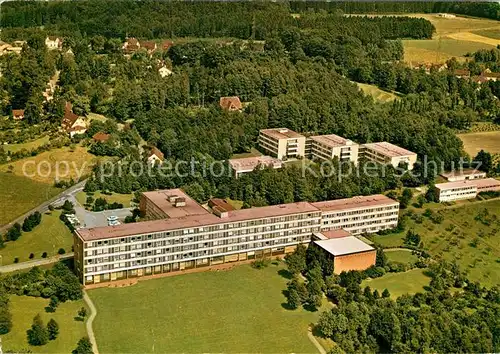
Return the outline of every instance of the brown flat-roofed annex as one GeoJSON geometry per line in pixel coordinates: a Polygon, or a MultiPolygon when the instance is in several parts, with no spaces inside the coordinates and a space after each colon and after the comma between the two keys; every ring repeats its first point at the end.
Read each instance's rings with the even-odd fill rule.
{"type": "Polygon", "coordinates": [[[270,136],[278,140],[282,139],[299,138],[304,136],[294,131],[287,128],[273,128],[271,129],[265,129],[261,130],[262,134],[270,136]]]}
{"type": "Polygon", "coordinates": [[[358,196],[350,198],[310,203],[314,206],[323,211],[328,211],[343,210],[364,208],[380,206],[391,205],[399,205],[399,203],[388,197],[380,194],[376,195],[364,196],[358,196]]]}
{"type": "Polygon", "coordinates": [[[370,143],[364,144],[364,147],[368,148],[377,152],[385,156],[393,157],[404,156],[415,155],[415,153],[403,148],[388,142],[378,142],[376,143],[370,143]]]}
{"type": "Polygon", "coordinates": [[[269,156],[263,155],[265,156],[247,157],[246,158],[230,159],[229,162],[230,166],[237,172],[242,171],[254,170],[259,164],[268,167],[270,166],[274,168],[279,168],[282,166],[282,162],[278,159],[269,156]]]}
{"type": "Polygon", "coordinates": [[[316,207],[307,202],[293,203],[262,207],[245,209],[229,211],[226,217],[220,218],[200,207],[205,210],[205,214],[193,215],[157,220],[147,221],[110,226],[75,230],[82,240],[87,241],[106,239],[153,233],[166,231],[170,231],[193,227],[199,227],[243,221],[275,217],[319,211],[316,207]]]}

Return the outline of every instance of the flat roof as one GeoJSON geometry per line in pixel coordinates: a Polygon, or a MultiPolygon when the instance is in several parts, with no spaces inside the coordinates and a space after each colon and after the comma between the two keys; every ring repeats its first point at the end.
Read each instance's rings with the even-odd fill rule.
{"type": "Polygon", "coordinates": [[[388,205],[398,205],[400,203],[384,195],[378,194],[379,195],[362,196],[358,196],[350,198],[318,202],[310,203],[314,206],[323,211],[347,210],[352,209],[365,208],[388,205]]]}
{"type": "Polygon", "coordinates": [[[199,227],[258,219],[276,217],[301,213],[318,212],[319,210],[307,202],[293,203],[278,205],[237,210],[229,211],[226,217],[221,218],[207,211],[203,214],[156,220],[147,221],[117,225],[76,230],[76,232],[84,241],[88,241],[113,238],[175,230],[193,227],[199,227]]]}
{"type": "Polygon", "coordinates": [[[415,155],[417,154],[408,150],[388,142],[377,142],[375,143],[371,143],[363,144],[364,146],[381,154],[386,156],[393,157],[404,156],[415,155]]]}
{"type": "Polygon", "coordinates": [[[300,138],[304,136],[294,131],[287,128],[271,128],[269,129],[263,129],[259,131],[263,134],[267,135],[279,140],[280,139],[300,138]]]}
{"type": "Polygon", "coordinates": [[[474,180],[463,180],[461,181],[447,182],[443,183],[435,184],[435,188],[442,190],[464,187],[462,188],[471,187],[477,187],[476,181],[474,180]]]}
{"type": "Polygon", "coordinates": [[[168,217],[173,218],[183,217],[193,215],[199,215],[208,214],[210,213],[180,189],[171,189],[167,190],[163,190],[144,192],[141,194],[167,215],[168,217]],[[173,196],[176,196],[185,199],[185,206],[175,206],[168,198],[173,196]]]}
{"type": "Polygon", "coordinates": [[[373,247],[365,243],[354,236],[349,236],[347,237],[330,239],[326,240],[322,240],[314,241],[314,243],[329,253],[334,256],[339,256],[364,252],[376,250],[373,247]]]}
{"type": "Polygon", "coordinates": [[[500,181],[493,178],[484,178],[484,179],[462,180],[464,181],[449,182],[437,184],[436,183],[435,187],[441,190],[443,189],[447,189],[465,187],[472,187],[474,186],[478,188],[483,188],[500,186],[500,181]]]}
{"type": "Polygon", "coordinates": [[[351,233],[343,229],[338,229],[334,230],[324,231],[319,232],[326,237],[328,239],[333,239],[347,237],[351,236],[351,233]]]}
{"type": "Polygon", "coordinates": [[[457,170],[445,173],[442,173],[441,176],[445,178],[462,176],[481,175],[486,175],[486,172],[481,171],[476,169],[464,169],[460,170],[457,170]]]}
{"type": "Polygon", "coordinates": [[[228,160],[231,167],[236,171],[243,171],[254,170],[259,164],[263,165],[267,167],[280,168],[282,167],[282,161],[273,157],[264,155],[264,156],[249,157],[243,158],[232,159],[228,160]]]}
{"type": "Polygon", "coordinates": [[[310,139],[325,145],[329,147],[337,147],[342,146],[351,145],[354,143],[350,140],[334,134],[330,134],[328,135],[323,135],[311,136],[310,139]]]}

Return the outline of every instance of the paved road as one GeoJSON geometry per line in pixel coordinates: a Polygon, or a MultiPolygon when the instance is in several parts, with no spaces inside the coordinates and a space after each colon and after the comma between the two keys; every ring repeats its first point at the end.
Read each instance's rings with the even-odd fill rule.
{"type": "Polygon", "coordinates": [[[88,295],[86,291],[84,291],[84,300],[90,309],[90,315],[86,323],[86,328],[88,336],[93,348],[93,353],[95,354],[99,354],[97,344],[93,330],[92,325],[95,318],[97,314],[97,310],[95,306],[88,295]]]}
{"type": "Polygon", "coordinates": [[[26,217],[36,211],[42,213],[46,212],[51,204],[55,205],[59,205],[63,203],[67,199],[74,195],[80,191],[83,190],[86,180],[83,180],[64,191],[59,194],[51,199],[43,203],[31,210],[9,223],[5,225],[0,226],[0,234],[2,234],[11,227],[14,223],[18,222],[21,224],[26,217]]]}
{"type": "Polygon", "coordinates": [[[66,259],[72,258],[75,254],[72,252],[60,256],[56,256],[43,259],[24,262],[13,264],[2,266],[0,266],[0,273],[5,273],[12,272],[25,269],[30,269],[36,266],[40,266],[55,263],[61,260],[66,259]]]}

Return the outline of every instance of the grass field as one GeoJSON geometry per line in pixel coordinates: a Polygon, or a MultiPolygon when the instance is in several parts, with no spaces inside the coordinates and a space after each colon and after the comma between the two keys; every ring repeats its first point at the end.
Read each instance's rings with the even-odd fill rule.
{"type": "Polygon", "coordinates": [[[39,182],[53,184],[58,174],[62,180],[71,178],[75,179],[78,175],[82,176],[89,173],[94,165],[99,159],[88,152],[86,148],[78,146],[73,151],[68,147],[53,150],[42,153],[36,156],[9,163],[0,167],[0,172],[5,172],[9,171],[9,166],[13,166],[13,174],[20,176],[24,176],[28,177],[34,181],[39,182]]]}
{"type": "Polygon", "coordinates": [[[472,133],[458,134],[458,137],[463,141],[464,149],[470,156],[475,157],[480,150],[482,149],[492,154],[496,153],[500,153],[500,131],[494,131],[490,132],[480,132],[472,133]]]}
{"type": "Polygon", "coordinates": [[[397,97],[397,95],[391,92],[385,91],[381,89],[374,85],[367,84],[361,83],[356,83],[361,90],[367,95],[371,95],[374,99],[376,101],[382,102],[382,103],[394,101],[397,97]]]}
{"type": "MultiPolygon", "coordinates": [[[[95,192],[91,195],[94,199],[103,198],[107,200],[109,204],[110,203],[116,202],[124,205],[124,207],[130,207],[131,201],[134,196],[133,194],[125,194],[113,193],[110,195],[104,194],[100,192],[95,192]]],[[[76,194],[76,199],[82,206],[86,203],[87,195],[85,192],[81,191],[76,194]]]]}
{"type": "Polygon", "coordinates": [[[2,346],[4,352],[29,352],[21,350],[27,350],[34,353],[69,353],[75,348],[79,339],[87,335],[84,322],[75,320],[78,311],[81,307],[85,306],[83,301],[68,302],[60,304],[55,313],[46,313],[45,308],[49,303],[48,299],[13,295],[10,299],[10,310],[12,314],[12,318],[13,326],[11,332],[2,336],[2,346]],[[32,346],[28,345],[26,332],[31,326],[33,319],[38,314],[40,314],[45,324],[52,318],[59,324],[59,337],[43,346],[32,346]]]}
{"type": "Polygon", "coordinates": [[[31,150],[48,143],[50,139],[49,136],[45,136],[38,139],[32,141],[19,144],[15,144],[3,145],[4,148],[6,152],[10,152],[13,153],[22,150],[22,149],[31,150]]]}
{"type": "Polygon", "coordinates": [[[379,278],[364,280],[361,285],[362,289],[367,286],[371,286],[372,290],[378,289],[380,295],[386,287],[390,293],[392,298],[396,298],[406,293],[411,294],[424,291],[424,286],[427,286],[430,282],[430,278],[425,275],[423,269],[414,269],[406,272],[396,273],[389,273],[379,278]]]}
{"type": "Polygon", "coordinates": [[[0,225],[6,224],[21,215],[61,192],[59,189],[47,184],[36,182],[28,178],[19,176],[9,173],[0,172],[0,199],[3,204],[0,208],[0,225]]]}
{"type": "Polygon", "coordinates": [[[386,251],[385,254],[386,254],[389,261],[399,262],[404,263],[413,263],[417,261],[418,257],[411,252],[404,250],[393,250],[389,251],[386,251]]]}
{"type": "Polygon", "coordinates": [[[6,242],[4,248],[0,249],[1,263],[3,265],[12,264],[17,256],[20,262],[28,261],[30,252],[34,254],[34,259],[41,259],[42,252],[47,252],[49,257],[56,255],[59,248],[64,248],[66,252],[71,252],[71,248],[73,243],[72,235],[69,230],[59,218],[61,211],[54,211],[49,215],[43,213],[41,223],[30,232],[23,232],[20,238],[15,241],[6,242]]]}
{"type": "Polygon", "coordinates": [[[242,265],[226,271],[196,273],[145,281],[129,287],[119,288],[105,288],[90,290],[89,294],[97,308],[98,314],[93,326],[101,353],[178,352],[281,352],[312,353],[317,351],[307,336],[307,327],[318,320],[320,312],[309,312],[302,309],[293,311],[285,309],[282,305],[286,300],[282,292],[286,287],[287,280],[277,273],[284,267],[273,265],[261,270],[256,270],[247,265],[242,265]]]}
{"type": "MultiPolygon", "coordinates": [[[[408,220],[407,230],[412,229],[420,235],[425,249],[436,259],[444,259],[448,261],[456,261],[467,274],[470,279],[479,281],[484,285],[489,286],[500,283],[500,249],[498,239],[500,235],[500,199],[483,202],[467,203],[441,209],[445,220],[440,224],[435,224],[424,216],[422,224],[417,223],[412,219],[408,220]],[[488,209],[490,215],[489,220],[490,224],[486,225],[475,219],[479,212],[488,209]]],[[[391,247],[403,244],[403,239],[407,231],[401,233],[382,236],[375,236],[375,241],[387,247],[391,247]]]]}
{"type": "Polygon", "coordinates": [[[481,36],[490,38],[500,40],[500,29],[483,29],[485,30],[472,31],[472,33],[476,34],[481,36]]]}
{"type": "Polygon", "coordinates": [[[237,154],[233,154],[231,158],[234,159],[240,158],[253,157],[259,156],[263,155],[256,149],[251,147],[250,152],[241,153],[237,154]]]}

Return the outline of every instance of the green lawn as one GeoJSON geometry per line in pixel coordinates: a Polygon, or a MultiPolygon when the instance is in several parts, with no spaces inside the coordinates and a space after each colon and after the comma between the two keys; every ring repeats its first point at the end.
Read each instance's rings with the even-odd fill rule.
{"type": "Polygon", "coordinates": [[[12,314],[13,328],[8,334],[2,336],[2,345],[4,352],[15,352],[21,350],[28,350],[35,353],[69,353],[75,348],[79,339],[87,335],[84,322],[75,320],[78,311],[81,307],[85,306],[83,301],[68,302],[60,304],[55,313],[46,313],[45,308],[49,303],[48,299],[30,297],[26,296],[14,296],[10,297],[10,310],[12,314]],[[28,345],[26,332],[31,326],[33,319],[39,312],[45,324],[52,318],[59,324],[59,336],[54,341],[50,341],[46,345],[38,347],[28,345]]]}
{"type": "Polygon", "coordinates": [[[425,275],[423,269],[414,269],[406,272],[396,273],[389,273],[379,278],[364,280],[361,285],[362,289],[367,286],[371,286],[372,290],[378,289],[380,295],[386,287],[390,293],[392,298],[396,298],[406,293],[411,294],[424,291],[424,286],[428,285],[431,279],[425,275]]]}
{"type": "Polygon", "coordinates": [[[482,29],[484,30],[473,31],[472,33],[482,36],[483,36],[495,39],[500,39],[500,29],[482,29]]]}
{"type": "MultiPolygon", "coordinates": [[[[93,193],[92,196],[94,200],[98,198],[102,198],[106,199],[109,203],[117,202],[123,204],[124,207],[130,207],[131,201],[134,196],[131,194],[125,194],[113,193],[110,195],[104,194],[98,191],[93,193]]],[[[76,194],[76,199],[82,206],[86,203],[87,195],[85,192],[81,191],[76,194]]]]}
{"type": "Polygon", "coordinates": [[[371,95],[374,99],[376,101],[384,103],[393,101],[398,97],[395,93],[383,90],[374,85],[367,84],[361,83],[356,83],[361,90],[367,95],[371,95]]]}
{"type": "Polygon", "coordinates": [[[58,194],[61,190],[47,184],[37,182],[25,177],[6,172],[0,172],[0,199],[4,204],[0,209],[0,225],[4,225],[27,212],[45,201],[58,194]]]}
{"type": "Polygon", "coordinates": [[[403,244],[403,239],[408,229],[412,229],[420,235],[424,245],[424,249],[437,259],[441,258],[450,261],[456,260],[463,270],[467,272],[470,279],[478,281],[487,286],[500,284],[500,250],[498,238],[500,234],[500,199],[483,202],[465,202],[446,208],[441,208],[445,220],[440,224],[435,224],[425,216],[421,224],[416,223],[412,218],[408,220],[406,229],[403,233],[380,236],[375,236],[375,241],[386,247],[392,247],[403,244]],[[485,209],[489,210],[491,224],[487,225],[475,219],[479,212],[485,209]]]}
{"type": "Polygon", "coordinates": [[[260,156],[263,154],[255,148],[251,148],[249,152],[240,153],[236,154],[233,154],[231,158],[234,159],[240,158],[255,157],[260,156]]]}
{"type": "Polygon", "coordinates": [[[317,351],[307,336],[308,325],[317,321],[320,312],[309,312],[303,309],[292,311],[281,307],[286,300],[282,292],[286,287],[287,280],[277,273],[284,267],[273,265],[259,271],[247,265],[240,265],[231,270],[196,273],[145,281],[129,287],[119,288],[105,288],[90,290],[89,294],[96,306],[98,314],[93,326],[101,353],[180,352],[281,352],[312,353],[317,351]]]}
{"type": "Polygon", "coordinates": [[[413,263],[417,261],[418,259],[419,258],[410,251],[402,250],[395,250],[393,251],[389,251],[385,252],[389,261],[399,262],[404,263],[413,263]]]}
{"type": "Polygon", "coordinates": [[[4,248],[0,249],[1,265],[13,264],[15,257],[18,257],[20,262],[28,261],[30,252],[34,254],[34,259],[41,259],[42,252],[47,252],[49,257],[56,255],[59,248],[64,248],[67,252],[71,252],[71,248],[73,243],[72,234],[64,223],[59,219],[60,211],[56,210],[49,215],[43,213],[41,223],[30,232],[23,232],[19,240],[6,242],[4,248]]]}
{"type": "Polygon", "coordinates": [[[37,148],[48,143],[50,139],[49,136],[45,136],[38,139],[31,141],[23,143],[18,144],[14,144],[4,145],[4,147],[5,151],[9,152],[9,151],[13,153],[19,151],[23,149],[30,150],[37,148]]]}

